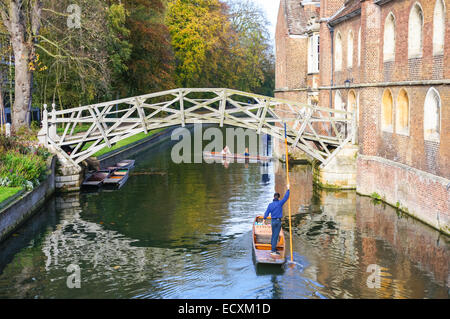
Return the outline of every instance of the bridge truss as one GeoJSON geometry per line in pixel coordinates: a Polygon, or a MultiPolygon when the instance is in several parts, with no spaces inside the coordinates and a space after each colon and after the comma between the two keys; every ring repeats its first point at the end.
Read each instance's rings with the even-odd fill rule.
{"type": "Polygon", "coordinates": [[[296,148],[305,152],[324,166],[337,154],[342,147],[351,142],[355,142],[356,123],[354,114],[350,112],[306,104],[229,89],[217,88],[180,88],[96,104],[57,111],[54,104],[50,112],[44,104],[43,123],[40,138],[42,143],[55,149],[70,162],[76,165],[105,147],[110,147],[119,141],[142,132],[146,133],[155,129],[199,123],[212,123],[252,129],[259,133],[268,134],[276,138],[284,140],[284,122],[287,126],[287,140],[292,152],[296,148]],[[86,129],[77,133],[77,125],[86,129]]]}

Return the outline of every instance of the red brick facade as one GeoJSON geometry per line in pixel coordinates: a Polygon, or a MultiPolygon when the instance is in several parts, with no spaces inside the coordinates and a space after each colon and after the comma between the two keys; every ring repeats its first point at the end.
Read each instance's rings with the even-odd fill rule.
{"type": "Polygon", "coordinates": [[[344,108],[350,110],[349,94],[355,95],[358,120],[358,141],[359,147],[357,192],[368,195],[377,193],[392,205],[397,205],[430,224],[448,233],[450,221],[450,70],[449,65],[450,53],[450,13],[448,0],[307,0],[301,1],[281,0],[276,35],[276,96],[306,102],[307,92],[318,91],[319,105],[335,108],[336,93],[340,94],[344,108]],[[308,35],[307,28],[293,37],[289,32],[287,17],[312,17],[307,14],[312,6],[319,10],[316,20],[320,25],[320,46],[318,86],[313,88],[307,80],[308,74],[307,58],[299,52],[293,53],[288,51],[307,51],[308,35]],[[384,31],[388,15],[393,16],[394,26],[393,59],[387,59],[384,55],[386,35],[384,31]],[[445,33],[442,38],[444,43],[442,52],[436,53],[435,29],[445,33]],[[420,53],[412,56],[409,42],[420,41],[420,53]],[[387,89],[392,102],[391,108],[383,100],[383,95],[387,89]],[[440,101],[431,103],[427,95],[432,90],[440,101]],[[425,131],[430,125],[437,128],[430,139],[425,131]],[[281,44],[289,38],[296,44],[289,46],[281,44]],[[352,49],[352,66],[348,65],[349,48],[352,49]],[[400,104],[406,105],[406,113],[400,110],[400,104]],[[412,18],[420,19],[421,23],[414,24],[412,18]],[[438,20],[438,12],[442,12],[443,20],[438,20]],[[408,125],[400,130],[400,121],[408,125]],[[285,12],[291,10],[304,11],[300,13],[285,12]],[[340,62],[342,68],[336,69],[336,62],[340,62]],[[415,37],[411,41],[409,36],[413,31],[415,37]],[[439,21],[443,21],[443,28],[439,29],[439,21]],[[431,105],[440,105],[434,109],[430,111],[431,105]],[[421,13],[413,17],[414,10],[421,13]],[[393,116],[387,119],[384,112],[393,116]],[[335,61],[342,51],[340,61],[335,61]],[[297,7],[288,4],[299,3],[297,7]],[[340,41],[342,50],[337,47],[340,41]]]}

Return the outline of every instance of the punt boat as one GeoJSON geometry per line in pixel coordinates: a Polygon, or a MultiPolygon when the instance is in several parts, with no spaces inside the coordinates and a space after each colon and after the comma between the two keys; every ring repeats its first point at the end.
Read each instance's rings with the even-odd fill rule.
{"type": "Polygon", "coordinates": [[[110,170],[99,170],[101,171],[96,171],[92,173],[88,174],[88,175],[85,179],[82,184],[82,187],[97,187],[97,188],[101,186],[106,178],[110,176],[111,172],[110,170]]]}
{"type": "Polygon", "coordinates": [[[130,169],[134,168],[135,160],[123,160],[115,164],[115,166],[110,166],[105,169],[107,169],[112,171],[123,168],[123,169],[128,168],[126,169],[130,169]]]}
{"type": "Polygon", "coordinates": [[[279,238],[277,246],[277,250],[280,256],[271,256],[271,238],[272,232],[271,223],[271,219],[269,216],[265,221],[263,216],[257,216],[254,221],[253,226],[252,236],[253,246],[253,250],[255,258],[257,264],[275,264],[280,265],[285,262],[285,239],[283,229],[280,230],[279,238]]]}
{"type": "Polygon", "coordinates": [[[210,158],[227,159],[234,159],[238,160],[240,159],[244,160],[261,161],[269,161],[273,158],[271,156],[249,155],[247,156],[243,154],[223,154],[220,152],[203,152],[204,157],[210,158]]]}
{"type": "Polygon", "coordinates": [[[129,169],[127,168],[121,168],[113,171],[103,182],[105,186],[114,186],[118,188],[122,187],[127,180],[129,176],[129,169]]]}
{"type": "Polygon", "coordinates": [[[135,163],[135,160],[123,160],[121,161],[117,163],[116,162],[116,167],[121,168],[126,168],[130,169],[134,167],[135,163]]]}

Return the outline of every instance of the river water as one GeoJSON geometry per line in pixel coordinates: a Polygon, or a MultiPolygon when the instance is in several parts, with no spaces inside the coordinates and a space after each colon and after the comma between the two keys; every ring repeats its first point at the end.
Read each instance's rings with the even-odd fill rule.
{"type": "MultiPolygon", "coordinates": [[[[293,262],[282,267],[255,266],[252,256],[251,225],[256,214],[263,214],[275,191],[285,193],[285,167],[275,160],[266,166],[256,163],[175,164],[170,160],[171,142],[166,142],[141,153],[135,157],[137,165],[125,186],[119,190],[56,196],[48,202],[42,210],[0,246],[0,298],[445,298],[449,298],[449,238],[416,220],[398,212],[394,208],[358,195],[353,191],[339,192],[324,191],[313,187],[310,166],[298,165],[291,168],[291,202],[293,214],[293,262]],[[69,288],[67,283],[73,283],[73,270],[80,268],[80,288],[69,288]]],[[[289,239],[288,221],[286,217],[282,224],[289,239]]]]}

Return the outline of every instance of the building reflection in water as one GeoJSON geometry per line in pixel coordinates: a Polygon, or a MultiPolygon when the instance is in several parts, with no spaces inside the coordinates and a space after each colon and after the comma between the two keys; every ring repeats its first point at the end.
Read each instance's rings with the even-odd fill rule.
{"type": "MultiPolygon", "coordinates": [[[[308,261],[308,266],[303,269],[304,275],[327,288],[328,297],[339,298],[422,298],[426,296],[432,298],[449,298],[443,289],[434,292],[436,285],[448,287],[450,254],[448,248],[448,238],[419,221],[398,212],[394,208],[375,201],[370,198],[357,195],[355,191],[333,191],[321,190],[312,186],[312,173],[308,166],[293,166],[290,172],[291,196],[291,204],[293,216],[294,250],[308,261]],[[370,289],[367,284],[369,265],[378,265],[381,271],[380,289],[370,289]]],[[[285,166],[275,162],[276,190],[282,194],[286,189],[285,166]]],[[[283,215],[288,215],[286,206],[283,215]]],[[[287,221],[282,226],[287,230],[287,221]]]]}

